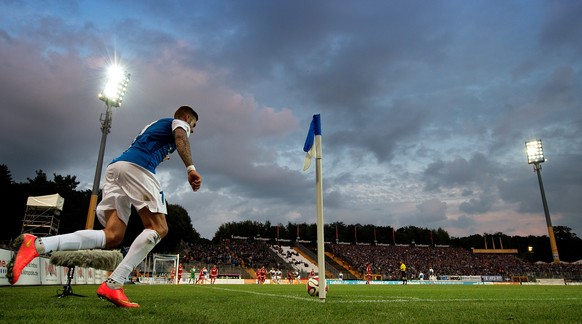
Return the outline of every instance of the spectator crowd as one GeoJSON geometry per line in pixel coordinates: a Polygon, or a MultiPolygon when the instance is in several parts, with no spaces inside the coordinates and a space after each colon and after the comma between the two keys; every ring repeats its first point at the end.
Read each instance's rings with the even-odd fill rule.
{"type": "MultiPolygon", "coordinates": [[[[369,263],[373,273],[381,275],[384,280],[393,280],[400,279],[400,265],[403,261],[407,267],[407,272],[410,279],[418,278],[420,273],[428,273],[429,269],[433,269],[438,278],[444,275],[453,276],[473,276],[480,275],[501,276],[508,278],[515,276],[549,276],[567,274],[582,281],[582,264],[540,264],[529,262],[513,254],[477,254],[463,248],[453,247],[399,246],[388,245],[384,246],[343,244],[326,245],[326,252],[332,253],[334,257],[343,260],[349,271],[364,274],[369,263]]],[[[269,268],[292,269],[297,261],[298,254],[292,250],[276,245],[269,244],[263,241],[227,239],[220,243],[198,244],[184,245],[180,252],[181,262],[186,265],[214,265],[257,269],[263,267],[269,268]]]]}
{"type": "Polygon", "coordinates": [[[502,276],[508,278],[514,276],[540,275],[549,276],[566,273],[578,277],[582,276],[582,264],[537,264],[526,261],[513,254],[498,254],[494,253],[476,254],[463,248],[449,247],[384,246],[360,245],[328,245],[325,250],[346,261],[356,272],[365,273],[367,264],[370,263],[373,273],[382,275],[383,279],[398,279],[400,275],[399,265],[403,262],[407,265],[407,271],[410,278],[417,278],[421,272],[426,273],[432,268],[437,275],[470,276],[481,275],[502,276]]]}
{"type": "Polygon", "coordinates": [[[277,265],[278,261],[269,251],[269,246],[261,241],[232,240],[227,239],[218,244],[208,243],[210,244],[184,244],[180,253],[181,263],[185,264],[206,265],[231,266],[247,268],[272,267],[277,265]]]}

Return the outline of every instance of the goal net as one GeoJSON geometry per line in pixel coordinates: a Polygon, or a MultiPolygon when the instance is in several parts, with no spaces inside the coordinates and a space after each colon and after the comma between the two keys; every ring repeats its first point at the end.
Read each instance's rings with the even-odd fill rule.
{"type": "Polygon", "coordinates": [[[152,279],[154,284],[178,284],[178,277],[179,255],[161,254],[153,254],[152,275],[152,279]]]}

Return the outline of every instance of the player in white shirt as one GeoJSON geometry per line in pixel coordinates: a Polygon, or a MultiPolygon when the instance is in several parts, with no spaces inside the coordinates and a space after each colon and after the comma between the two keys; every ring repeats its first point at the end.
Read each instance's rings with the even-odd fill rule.
{"type": "Polygon", "coordinates": [[[282,275],[282,273],[280,269],[276,269],[275,272],[274,279],[275,277],[275,282],[276,284],[280,284],[282,275]]]}

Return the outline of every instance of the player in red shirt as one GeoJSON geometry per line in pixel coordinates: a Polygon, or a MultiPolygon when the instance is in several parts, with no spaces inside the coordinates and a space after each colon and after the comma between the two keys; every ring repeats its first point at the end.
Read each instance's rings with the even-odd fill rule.
{"type": "Polygon", "coordinates": [[[172,268],[170,276],[169,281],[170,284],[174,283],[175,274],[175,270],[176,269],[172,268]]]}
{"type": "Polygon", "coordinates": [[[178,284],[180,283],[183,273],[183,268],[182,264],[179,264],[178,271],[178,284]]]}
{"type": "Polygon", "coordinates": [[[314,269],[311,269],[311,271],[309,275],[309,278],[311,278],[315,276],[315,274],[314,269]]]}
{"type": "Polygon", "coordinates": [[[372,278],[372,273],[371,264],[369,263],[367,264],[366,273],[366,284],[370,284],[371,276],[372,278]]]}
{"type": "Polygon", "coordinates": [[[211,284],[214,284],[218,275],[218,269],[215,264],[211,269],[210,272],[211,284]]]}
{"type": "Polygon", "coordinates": [[[291,270],[289,271],[288,272],[287,277],[289,284],[293,284],[294,282],[294,274],[291,270]]]}
{"type": "Polygon", "coordinates": [[[257,272],[257,283],[259,284],[263,284],[265,281],[266,274],[266,270],[264,266],[262,266],[257,272]]]}
{"type": "Polygon", "coordinates": [[[196,282],[196,284],[201,283],[199,284],[204,284],[206,272],[207,272],[206,267],[202,267],[199,273],[199,276],[196,282]]]}

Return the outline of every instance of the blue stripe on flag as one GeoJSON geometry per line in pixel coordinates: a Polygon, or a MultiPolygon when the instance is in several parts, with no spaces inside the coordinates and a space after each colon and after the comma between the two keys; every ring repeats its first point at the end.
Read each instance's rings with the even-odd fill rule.
{"type": "Polygon", "coordinates": [[[314,139],[316,135],[321,135],[321,127],[320,116],[321,115],[317,114],[312,116],[314,117],[313,118],[311,122],[310,126],[305,143],[303,148],[304,152],[309,152],[309,151],[312,147],[314,143],[314,139]]]}
{"type": "Polygon", "coordinates": [[[321,115],[317,114],[313,116],[304,146],[304,150],[306,153],[306,158],[305,156],[303,171],[307,170],[311,164],[311,159],[317,155],[317,149],[314,145],[314,141],[316,136],[321,136],[321,125],[320,116],[321,115]]]}

